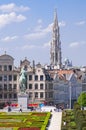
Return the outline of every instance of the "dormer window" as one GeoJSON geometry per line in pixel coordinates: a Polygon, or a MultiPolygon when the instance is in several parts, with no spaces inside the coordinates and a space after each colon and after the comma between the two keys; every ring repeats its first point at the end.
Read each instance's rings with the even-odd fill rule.
{"type": "Polygon", "coordinates": [[[43,81],[43,75],[40,75],[40,81],[43,81]]]}
{"type": "Polygon", "coordinates": [[[2,66],[0,64],[0,71],[2,71],[2,66]]]}
{"type": "Polygon", "coordinates": [[[35,75],[35,79],[37,82],[38,79],[38,75],[35,75]]]}
{"type": "Polygon", "coordinates": [[[12,72],[12,65],[10,65],[8,67],[10,72],[11,70],[12,72]]]}
{"type": "Polygon", "coordinates": [[[7,65],[4,65],[4,71],[7,71],[7,65]]]}

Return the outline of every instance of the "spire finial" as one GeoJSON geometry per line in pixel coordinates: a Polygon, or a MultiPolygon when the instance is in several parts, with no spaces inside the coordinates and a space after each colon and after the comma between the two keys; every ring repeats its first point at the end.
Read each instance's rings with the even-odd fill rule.
{"type": "Polygon", "coordinates": [[[25,57],[25,60],[27,60],[27,57],[25,57]]]}
{"type": "Polygon", "coordinates": [[[54,13],[54,20],[57,20],[57,8],[55,8],[54,13]]]}
{"type": "Polygon", "coordinates": [[[6,52],[5,50],[5,54],[6,56],[6,52]]]}

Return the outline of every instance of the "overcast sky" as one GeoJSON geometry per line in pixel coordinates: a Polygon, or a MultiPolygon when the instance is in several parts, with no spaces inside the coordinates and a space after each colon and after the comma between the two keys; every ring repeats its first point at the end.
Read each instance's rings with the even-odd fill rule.
{"type": "Polygon", "coordinates": [[[36,63],[40,62],[42,64],[50,64],[50,43],[52,39],[52,25],[54,17],[54,12],[55,8],[57,8],[58,22],[59,22],[60,30],[60,36],[62,51],[62,62],[66,58],[70,59],[70,62],[72,59],[73,65],[78,66],[86,66],[86,60],[85,56],[86,52],[86,0],[0,0],[0,55],[5,54],[5,50],[7,54],[12,56],[15,60],[14,62],[16,66],[18,66],[20,62],[20,60],[24,60],[25,56],[31,63],[34,59],[36,63]]]}

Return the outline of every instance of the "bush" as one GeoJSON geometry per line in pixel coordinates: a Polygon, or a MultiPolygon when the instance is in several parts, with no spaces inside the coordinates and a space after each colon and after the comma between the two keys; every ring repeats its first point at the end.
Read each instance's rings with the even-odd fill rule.
{"type": "Polygon", "coordinates": [[[83,127],[86,127],[86,121],[83,121],[81,124],[81,130],[82,130],[83,127]]]}
{"type": "Polygon", "coordinates": [[[61,130],[68,130],[68,127],[66,126],[62,126],[61,130]]]}
{"type": "Polygon", "coordinates": [[[82,130],[86,130],[86,127],[83,127],[82,130]]]}
{"type": "Polygon", "coordinates": [[[70,126],[72,129],[76,129],[76,123],[74,122],[70,122],[70,126]]]}

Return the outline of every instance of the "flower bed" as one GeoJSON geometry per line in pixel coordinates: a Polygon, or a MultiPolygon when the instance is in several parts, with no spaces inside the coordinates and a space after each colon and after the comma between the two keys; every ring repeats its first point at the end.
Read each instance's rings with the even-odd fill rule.
{"type": "Polygon", "coordinates": [[[33,127],[31,128],[20,128],[17,130],[40,130],[40,128],[33,127]]]}
{"type": "Polygon", "coordinates": [[[8,129],[12,130],[10,129],[15,130],[42,130],[40,129],[45,130],[46,127],[48,123],[48,121],[50,117],[50,113],[48,112],[44,113],[46,112],[42,113],[40,112],[33,112],[25,113],[24,115],[23,111],[20,115],[20,113],[14,114],[15,113],[7,114],[8,113],[4,114],[6,113],[2,114],[0,112],[0,128],[6,128],[6,130],[8,129]]]}

